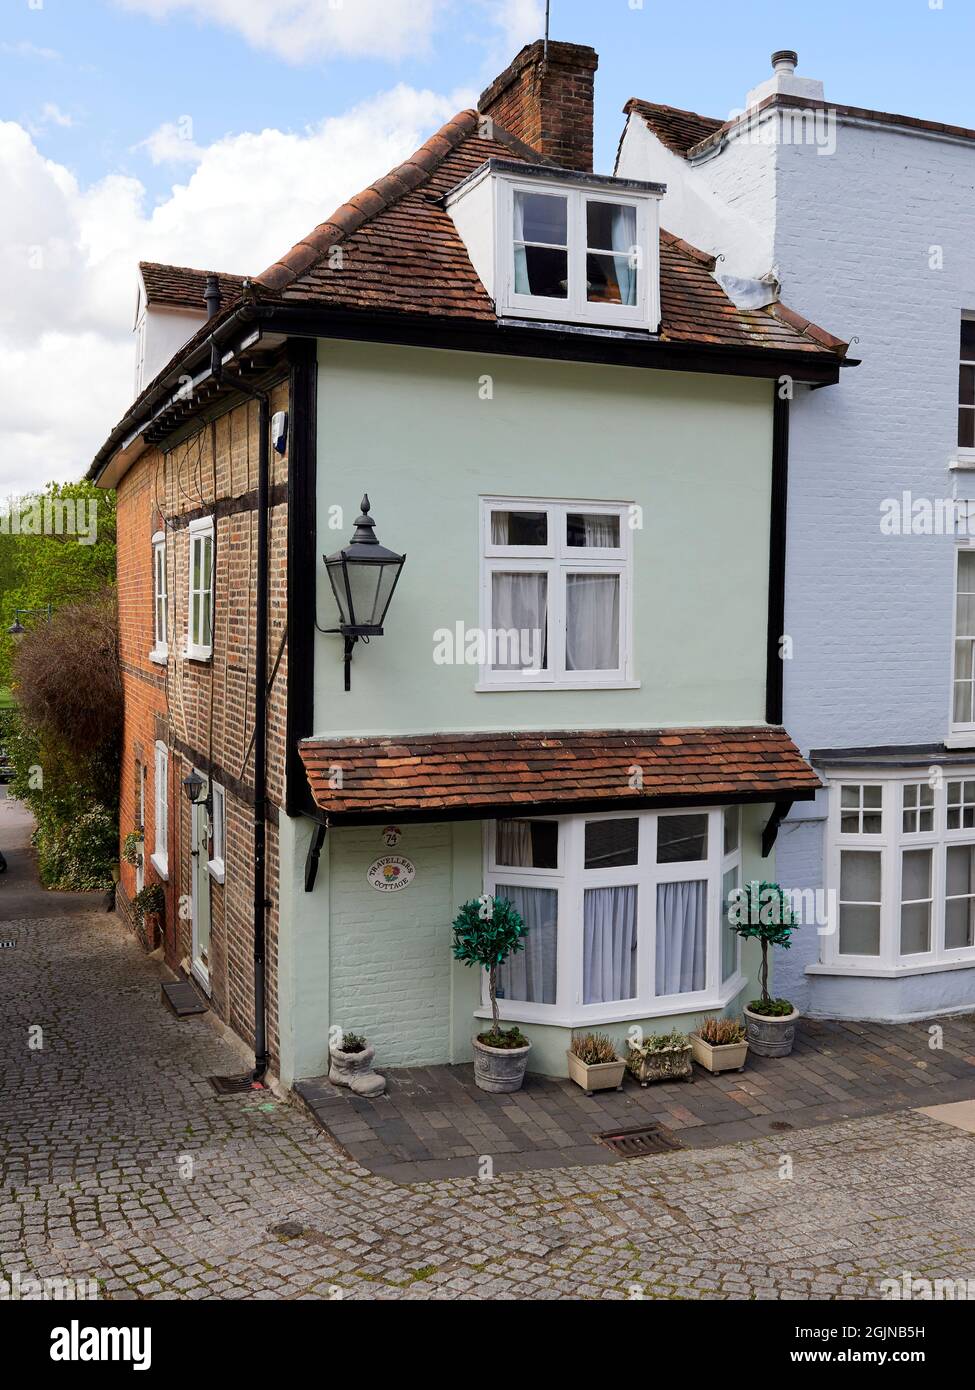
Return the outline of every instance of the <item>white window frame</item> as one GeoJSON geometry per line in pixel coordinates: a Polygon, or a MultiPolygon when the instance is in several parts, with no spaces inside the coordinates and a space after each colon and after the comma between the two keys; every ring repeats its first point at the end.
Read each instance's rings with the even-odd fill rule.
{"type": "Polygon", "coordinates": [[[188,578],[187,641],[185,655],[188,659],[204,661],[212,658],[215,610],[216,568],[216,554],[214,518],[210,516],[190,521],[188,528],[188,578]],[[202,634],[193,632],[193,602],[196,593],[207,594],[206,590],[194,590],[193,583],[195,547],[204,543],[206,539],[210,540],[211,552],[209,600],[210,606],[210,644],[205,644],[195,639],[202,634]]]}
{"type": "Polygon", "coordinates": [[[167,745],[162,741],[157,741],[155,745],[154,766],[154,850],[150,858],[157,873],[163,880],[168,880],[169,796],[169,754],[167,745]]]}
{"type": "MultiPolygon", "coordinates": [[[[565,817],[539,817],[515,813],[512,819],[555,820],[559,826],[558,869],[512,868],[495,862],[496,821],[485,822],[483,842],[484,891],[494,896],[498,885],[550,888],[558,890],[557,977],[556,1004],[546,1004],[498,999],[502,1020],[580,1028],[621,1021],[721,1010],[745,988],[739,952],[736,973],[721,983],[722,936],[725,920],[721,878],[728,867],[740,864],[741,844],[726,857],[723,852],[723,807],[690,807],[653,811],[632,810],[565,817]],[[584,892],[589,888],[633,885],[637,888],[636,998],[587,1005],[583,1003],[584,892]],[[708,941],[705,989],[679,994],[655,995],[655,939],[657,884],[702,880],[708,883],[707,929],[708,941]],[[639,821],[638,861],[636,865],[585,870],[585,827],[588,822],[633,818],[639,821]],[[657,824],[668,815],[700,815],[708,817],[708,854],[705,860],[657,865],[657,824]]],[[[490,1017],[490,1005],[485,977],[478,1017],[490,1017]]]]}
{"type": "Polygon", "coordinates": [[[949,684],[948,723],[950,733],[945,743],[949,747],[960,747],[975,746],[975,720],[967,722],[956,722],[954,718],[954,704],[957,662],[958,590],[961,554],[973,548],[970,543],[955,545],[954,563],[952,569],[952,618],[951,629],[952,637],[950,662],[951,678],[949,684]]]}
{"type": "Polygon", "coordinates": [[[211,781],[210,788],[212,800],[211,823],[211,839],[212,855],[208,863],[208,870],[212,878],[221,884],[225,882],[226,830],[226,790],[218,783],[211,781]]]}
{"type": "Polygon", "coordinates": [[[975,767],[943,767],[943,785],[934,789],[933,829],[908,833],[902,828],[906,786],[929,780],[926,766],[907,771],[852,770],[829,779],[828,844],[826,860],[827,901],[831,904],[829,928],[821,937],[820,965],[808,967],[809,972],[842,973],[878,976],[917,974],[960,966],[975,967],[975,946],[958,948],[945,947],[945,901],[947,849],[951,846],[975,846],[975,827],[947,830],[948,784],[954,782],[975,781],[975,767]],[[840,857],[843,850],[869,850],[879,853],[881,865],[880,950],[877,956],[842,954],[839,949],[839,909],[840,857]],[[923,953],[902,954],[900,947],[901,876],[903,851],[913,849],[932,849],[932,908],[930,949],[923,953]],[[841,787],[866,783],[882,785],[882,830],[880,834],[845,833],[840,830],[841,787]]]}
{"type": "MultiPolygon", "coordinates": [[[[956,441],[958,437],[958,412],[963,409],[971,409],[975,414],[975,407],[967,407],[962,405],[960,397],[960,370],[962,366],[975,366],[975,359],[961,357],[960,330],[959,323],[959,382],[955,421],[956,441]]],[[[975,467],[975,447],[963,446],[959,442],[956,451],[956,458],[963,467],[975,467]]],[[[975,312],[962,312],[961,321],[975,321],[975,312]]]]}
{"type": "Polygon", "coordinates": [[[498,315],[530,318],[548,321],[587,323],[658,332],[660,322],[659,289],[659,194],[617,190],[609,186],[567,186],[566,181],[499,175],[496,201],[495,276],[498,315]],[[560,299],[522,294],[515,292],[514,202],[515,192],[563,197],[567,204],[567,230],[568,298],[560,299]],[[642,261],[638,268],[638,303],[632,306],[589,302],[586,296],[586,258],[588,250],[587,204],[592,201],[636,208],[637,242],[642,261]]]}
{"type": "Polygon", "coordinates": [[[149,655],[150,660],[159,664],[166,664],[168,657],[168,588],[166,535],[163,530],[152,535],[153,579],[153,629],[154,643],[149,655]]]}
{"type": "Polygon", "coordinates": [[[548,669],[530,673],[520,670],[494,670],[488,661],[479,668],[477,691],[639,688],[639,682],[633,679],[633,632],[632,591],[633,539],[629,519],[632,503],[573,499],[549,499],[484,496],[480,497],[480,627],[486,638],[492,628],[493,576],[495,572],[547,573],[548,623],[548,669]],[[620,665],[615,671],[566,671],[565,654],[567,574],[587,572],[619,576],[619,643],[620,665]],[[491,517],[493,511],[527,511],[547,514],[547,544],[543,546],[498,546],[491,540],[491,517]],[[567,515],[580,512],[619,517],[620,541],[619,548],[569,547],[566,541],[567,515]]]}

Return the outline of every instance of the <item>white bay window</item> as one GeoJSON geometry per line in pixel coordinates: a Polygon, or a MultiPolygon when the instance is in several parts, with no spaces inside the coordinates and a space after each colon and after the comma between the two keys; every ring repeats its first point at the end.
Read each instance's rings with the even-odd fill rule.
{"type": "Polygon", "coordinates": [[[628,504],[482,498],[481,629],[484,636],[484,659],[480,673],[480,688],[595,688],[631,684],[630,597],[631,541],[628,504]]]}
{"type": "Polygon", "coordinates": [[[930,778],[920,768],[910,776],[875,773],[833,783],[830,797],[828,883],[833,910],[822,948],[823,967],[870,974],[899,973],[975,961],[975,771],[943,768],[930,778]]]}
{"type": "Polygon", "coordinates": [[[486,827],[485,862],[486,893],[512,902],[526,924],[525,949],[513,955],[499,971],[498,992],[503,1018],[577,1026],[722,1006],[742,988],[737,935],[727,925],[727,894],[741,884],[740,808],[723,810],[664,811],[499,821],[486,827]]]}

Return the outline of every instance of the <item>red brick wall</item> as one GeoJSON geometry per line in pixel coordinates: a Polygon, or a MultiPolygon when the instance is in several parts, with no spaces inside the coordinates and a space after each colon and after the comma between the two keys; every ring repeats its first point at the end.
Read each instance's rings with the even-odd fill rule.
{"type": "Polygon", "coordinates": [[[538,151],[542,157],[563,167],[583,172],[592,172],[593,160],[594,73],[598,64],[598,55],[588,46],[551,42],[545,59],[543,41],[537,41],[522,50],[511,65],[482,94],[477,107],[481,113],[496,120],[504,129],[538,151]]]}
{"type": "MultiPolygon", "coordinates": [[[[122,835],[132,828],[135,762],[146,759],[146,842],[152,850],[152,781],[156,715],[165,722],[170,753],[170,829],[166,956],[172,967],[189,966],[192,949],[191,809],[180,784],[193,767],[208,770],[226,792],[225,883],[210,879],[211,923],[210,962],[211,1008],[250,1044],[253,1040],[253,759],[257,533],[258,407],[249,401],[220,416],[165,452],[154,450],[140,460],[119,485],[119,585],[126,715],[122,781],[122,835]],[[189,518],[215,513],[215,602],[212,658],[204,663],[185,659],[189,598],[189,518]],[[163,669],[147,661],[153,638],[151,534],[161,526],[151,520],[156,505],[165,521],[167,540],[169,658],[163,669]]],[[[270,699],[268,729],[267,895],[273,904],[267,919],[268,1035],[273,1067],[277,1067],[277,957],[278,899],[277,813],[284,814],[287,651],[282,648],[287,616],[287,459],[271,452],[269,673],[282,653],[270,699]]],[[[287,380],[272,388],[272,411],[289,409],[287,380]]],[[[134,870],[123,870],[123,900],[134,892],[134,870]]]]}

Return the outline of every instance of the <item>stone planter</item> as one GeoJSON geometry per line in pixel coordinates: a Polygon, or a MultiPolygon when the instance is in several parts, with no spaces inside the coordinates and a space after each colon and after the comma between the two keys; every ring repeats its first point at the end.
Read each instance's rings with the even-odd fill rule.
{"type": "Polygon", "coordinates": [[[638,1050],[632,1050],[626,1064],[632,1075],[645,1087],[651,1083],[682,1080],[692,1083],[691,1043],[683,1047],[676,1047],[642,1055],[638,1050]]]}
{"type": "Polygon", "coordinates": [[[484,1044],[474,1037],[472,1041],[474,1052],[474,1072],[476,1085],[485,1092],[498,1093],[514,1092],[521,1089],[532,1044],[519,1048],[494,1048],[484,1044]]]}
{"type": "Polygon", "coordinates": [[[329,1081],[334,1085],[352,1090],[355,1094],[367,1097],[375,1097],[383,1094],[386,1086],[385,1079],[371,1068],[375,1057],[375,1048],[369,1044],[360,1052],[345,1052],[333,1045],[329,1045],[330,1058],[329,1081]]]}
{"type": "Polygon", "coordinates": [[[755,1055],[767,1057],[780,1057],[789,1055],[793,1049],[796,1022],[799,1017],[799,1011],[793,1008],[791,1015],[769,1016],[754,1013],[747,1006],[743,1009],[749,1046],[755,1055]]]}
{"type": "Polygon", "coordinates": [[[609,1089],[621,1090],[626,1064],[625,1058],[618,1057],[614,1062],[593,1064],[588,1064],[571,1051],[567,1051],[569,1077],[583,1089],[588,1097],[595,1091],[609,1089]]]}
{"type": "Polygon", "coordinates": [[[697,1034],[691,1033],[690,1038],[693,1060],[710,1072],[716,1074],[730,1070],[743,1071],[749,1047],[748,1041],[723,1045],[710,1045],[697,1034]]]}

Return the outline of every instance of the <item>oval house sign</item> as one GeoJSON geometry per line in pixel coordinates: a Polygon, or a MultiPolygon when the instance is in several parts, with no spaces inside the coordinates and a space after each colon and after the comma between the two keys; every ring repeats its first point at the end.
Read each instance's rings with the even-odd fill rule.
{"type": "Polygon", "coordinates": [[[397,891],[408,887],[415,877],[415,867],[412,862],[401,856],[392,855],[379,858],[367,870],[367,880],[373,888],[383,892],[397,891]]]}

